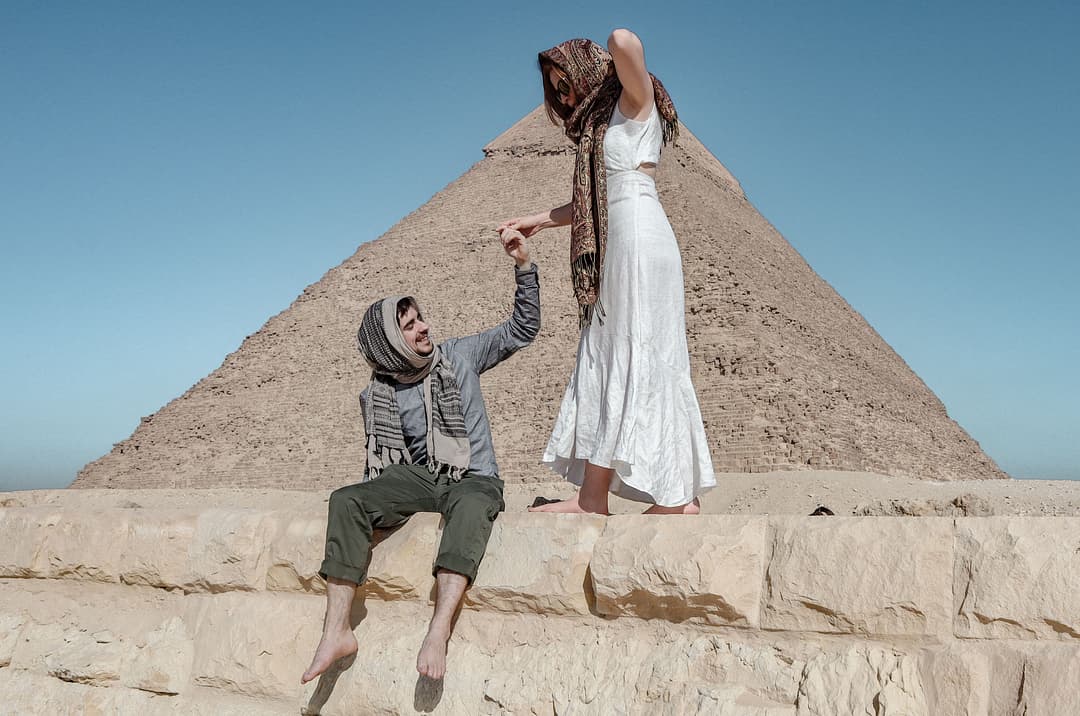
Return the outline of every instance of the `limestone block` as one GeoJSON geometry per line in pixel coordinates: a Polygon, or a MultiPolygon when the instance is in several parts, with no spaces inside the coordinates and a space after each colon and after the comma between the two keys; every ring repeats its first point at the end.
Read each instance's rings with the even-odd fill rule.
{"type": "Polygon", "coordinates": [[[194,643],[183,620],[177,615],[162,623],[159,627],[148,634],[141,644],[129,654],[122,672],[122,683],[129,687],[162,694],[179,694],[190,680],[194,653],[194,643]]]}
{"type": "Polygon", "coordinates": [[[957,522],[954,588],[958,605],[954,624],[956,636],[976,638],[1080,640],[1080,519],[1069,517],[995,517],[962,519],[957,522]]]}
{"type": "Polygon", "coordinates": [[[807,662],[799,689],[797,716],[833,716],[837,714],[873,714],[877,716],[932,716],[928,710],[916,659],[896,652],[861,645],[839,652],[825,652],[812,657],[807,662]]]}
{"type": "Polygon", "coordinates": [[[595,544],[603,531],[605,518],[600,516],[529,514],[514,514],[511,520],[497,519],[476,579],[466,594],[466,604],[477,609],[510,612],[529,611],[548,614],[588,614],[587,587],[589,563],[595,544]]]}
{"type": "MultiPolygon", "coordinates": [[[[368,572],[368,580],[361,589],[362,594],[384,600],[409,599],[429,599],[434,585],[432,568],[441,536],[441,515],[432,513],[420,513],[411,517],[404,525],[388,534],[384,533],[377,535],[368,572]]],[[[319,553],[321,563],[322,548],[319,553]]]]}
{"type": "Polygon", "coordinates": [[[12,655],[11,664],[13,668],[49,675],[64,681],[94,685],[106,685],[118,681],[126,650],[133,647],[106,629],[91,631],[88,627],[67,623],[51,623],[41,624],[30,622],[23,627],[20,638],[12,655]]]}
{"type": "Polygon", "coordinates": [[[0,613],[0,667],[8,666],[11,662],[15,647],[19,640],[22,629],[27,620],[23,613],[0,613]]]}
{"type": "Polygon", "coordinates": [[[200,512],[189,552],[194,583],[212,592],[227,589],[250,590],[264,589],[268,562],[269,545],[276,529],[274,516],[270,513],[253,510],[211,509],[200,512]]]}
{"type": "Polygon", "coordinates": [[[130,521],[125,547],[125,557],[121,572],[120,579],[124,584],[143,585],[166,588],[190,588],[193,582],[189,553],[196,529],[198,518],[194,512],[140,510],[130,521]]]}
{"type": "Polygon", "coordinates": [[[326,528],[326,518],[324,514],[319,516],[313,515],[302,515],[280,520],[279,531],[271,543],[269,553],[269,565],[266,577],[267,590],[325,593],[325,581],[318,573],[324,552],[326,528]]]}
{"type": "Polygon", "coordinates": [[[666,520],[659,516],[627,515],[609,518],[590,565],[598,612],[608,615],[624,615],[680,621],[690,618],[700,618],[715,624],[750,627],[758,627],[765,558],[767,523],[766,518],[719,515],[666,520]]]}
{"type": "Polygon", "coordinates": [[[160,510],[139,510],[132,516],[121,580],[126,583],[182,589],[186,592],[240,590],[257,590],[265,587],[269,557],[269,546],[277,527],[272,513],[241,509],[208,509],[197,514],[160,510]]]}
{"type": "Polygon", "coordinates": [[[319,640],[325,599],[278,593],[259,593],[228,592],[220,595],[196,595],[187,597],[189,611],[185,621],[193,626],[195,640],[192,679],[195,684],[224,690],[229,693],[258,698],[296,698],[300,693],[299,680],[319,640]]]}
{"type": "Polygon", "coordinates": [[[952,520],[947,518],[805,518],[777,518],[773,523],[772,554],[767,570],[762,629],[893,635],[943,635],[951,632],[952,578],[952,520]]]}
{"type": "Polygon", "coordinates": [[[122,552],[128,529],[129,510],[108,509],[85,512],[68,509],[63,511],[62,517],[51,524],[44,531],[42,543],[37,562],[37,576],[48,578],[66,578],[105,582],[118,582],[122,561],[122,552]]]}
{"type": "Polygon", "coordinates": [[[770,673],[779,676],[788,665],[777,659],[771,668],[763,668],[770,648],[731,644],[686,633],[670,633],[667,622],[643,623],[631,629],[604,629],[578,624],[570,629],[550,619],[506,625],[492,661],[493,671],[485,682],[481,713],[633,714],[696,713],[765,714],[772,716],[794,716],[794,700],[799,670],[779,677],[779,683],[765,683],[770,673]],[[732,657],[747,659],[739,666],[732,657]],[[789,690],[789,698],[779,695],[789,690]]]}
{"type": "MultiPolygon", "coordinates": [[[[987,656],[987,650],[979,646],[955,642],[949,645],[924,649],[918,656],[921,680],[924,686],[930,713],[954,716],[987,716],[990,709],[990,696],[993,683],[991,663],[987,656]]],[[[1016,690],[1012,691],[1014,704],[1016,690]]]]}
{"type": "Polygon", "coordinates": [[[126,688],[112,687],[104,688],[64,682],[45,676],[23,671],[7,669],[0,671],[0,712],[6,716],[10,714],[67,714],[83,716],[114,716],[119,714],[145,716],[213,716],[292,715],[297,713],[295,705],[289,703],[224,696],[212,693],[189,693],[182,696],[165,696],[126,688]]]}
{"type": "Polygon", "coordinates": [[[111,716],[115,714],[137,714],[151,716],[167,713],[183,713],[167,709],[150,694],[123,688],[105,688],[65,682],[37,674],[17,670],[5,669],[0,672],[0,714],[76,714],[83,716],[111,716]]]}
{"type": "Polygon", "coordinates": [[[798,654],[791,653],[776,645],[765,645],[734,642],[715,635],[694,638],[687,649],[685,657],[689,666],[689,679],[692,683],[737,685],[757,696],[781,704],[793,704],[797,701],[798,689],[805,663],[798,654]]]}
{"type": "Polygon", "coordinates": [[[0,551],[0,578],[23,578],[40,576],[39,570],[45,566],[39,557],[47,530],[63,519],[63,513],[59,510],[44,508],[0,508],[0,545],[5,545],[0,551]]]}
{"type": "Polygon", "coordinates": [[[76,625],[53,623],[43,624],[31,623],[23,628],[22,640],[15,650],[12,661],[13,666],[49,675],[64,681],[104,687],[118,681],[127,650],[133,646],[106,629],[92,631],[88,628],[76,625]]]}
{"type": "Polygon", "coordinates": [[[1015,713],[1034,714],[1073,714],[1077,712],[1080,693],[1080,647],[1072,645],[1050,645],[1030,650],[1024,666],[1021,698],[1015,713]]]}

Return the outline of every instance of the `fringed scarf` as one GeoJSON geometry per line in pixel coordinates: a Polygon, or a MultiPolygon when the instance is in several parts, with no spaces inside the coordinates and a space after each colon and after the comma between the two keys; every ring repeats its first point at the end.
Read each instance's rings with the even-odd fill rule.
{"type": "Polygon", "coordinates": [[[453,480],[460,480],[469,465],[470,447],[462,413],[460,391],[450,363],[437,346],[426,356],[419,355],[406,344],[398,322],[396,305],[403,297],[389,297],[375,302],[367,309],[357,335],[359,350],[373,370],[370,384],[361,394],[361,404],[367,438],[367,458],[364,480],[375,479],[387,465],[413,463],[405,442],[396,400],[394,383],[414,383],[422,381],[427,423],[427,469],[434,474],[445,469],[453,480]]]}
{"type": "MultiPolygon", "coordinates": [[[[582,328],[591,321],[593,310],[598,302],[606,244],[608,219],[606,173],[604,163],[604,137],[612,114],[623,88],[614,70],[610,54],[601,46],[587,39],[572,39],[540,53],[539,58],[552,62],[568,76],[579,102],[572,115],[564,124],[565,134],[578,146],[573,181],[571,235],[571,274],[575,295],[579,304],[579,320],[582,328]]],[[[660,81],[651,74],[656,105],[660,116],[664,144],[675,142],[678,132],[678,119],[672,100],[660,81]]]]}

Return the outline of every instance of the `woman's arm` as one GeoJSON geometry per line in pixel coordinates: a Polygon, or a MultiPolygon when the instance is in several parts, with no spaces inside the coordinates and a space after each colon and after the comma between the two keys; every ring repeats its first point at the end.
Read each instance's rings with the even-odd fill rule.
{"type": "Polygon", "coordinates": [[[627,117],[634,119],[646,119],[655,101],[652,80],[646,67],[643,46],[639,38],[628,29],[615,29],[608,38],[608,49],[612,56],[617,75],[623,88],[619,103],[621,112],[627,117]]]}
{"type": "Polygon", "coordinates": [[[500,233],[506,229],[513,229],[519,231],[527,238],[532,236],[542,229],[569,225],[571,221],[571,202],[562,206],[556,207],[549,211],[522,217],[517,217],[503,222],[496,228],[500,233]]]}

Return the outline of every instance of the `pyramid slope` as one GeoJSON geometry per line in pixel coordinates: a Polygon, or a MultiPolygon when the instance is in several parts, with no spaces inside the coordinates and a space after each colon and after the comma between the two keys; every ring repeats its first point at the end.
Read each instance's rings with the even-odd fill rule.
{"type": "MultiPolygon", "coordinates": [[[[504,217],[564,202],[568,196],[573,150],[538,108],[485,147],[485,158],[376,240],[365,244],[246,340],[211,374],[142,423],[133,435],[81,471],[73,487],[209,487],[234,486],[327,489],[358,480],[363,460],[358,396],[369,376],[355,349],[355,331],[364,307],[380,296],[408,291],[417,295],[440,339],[489,328],[510,314],[513,274],[491,228],[504,217]]],[[[683,252],[689,345],[694,379],[716,468],[721,471],[760,472],[780,469],[827,468],[943,480],[1007,477],[947,413],[939,400],[867,323],[801,257],[749,203],[737,181],[684,127],[678,146],[666,150],[657,183],[683,252]]],[[[538,234],[532,249],[541,270],[543,327],[535,345],[483,376],[483,383],[503,478],[517,483],[552,479],[537,465],[573,363],[576,346],[576,313],[567,273],[568,230],[561,229],[538,234]]]]}

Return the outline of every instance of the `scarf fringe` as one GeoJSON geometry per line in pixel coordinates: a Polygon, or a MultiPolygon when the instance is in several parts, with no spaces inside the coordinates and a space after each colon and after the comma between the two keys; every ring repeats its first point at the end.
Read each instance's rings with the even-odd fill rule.
{"type": "Polygon", "coordinates": [[[429,458],[427,465],[429,473],[436,475],[445,472],[452,481],[459,482],[463,478],[468,467],[454,466],[447,463],[434,460],[429,458]]]}

